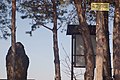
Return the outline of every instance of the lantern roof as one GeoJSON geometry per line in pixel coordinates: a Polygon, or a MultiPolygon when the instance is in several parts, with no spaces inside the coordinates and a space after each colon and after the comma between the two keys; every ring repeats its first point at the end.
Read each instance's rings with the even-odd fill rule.
{"type": "MultiPolygon", "coordinates": [[[[81,31],[79,27],[79,25],[68,25],[67,28],[67,33],[65,34],[70,35],[81,35],[81,31]]],[[[90,35],[96,35],[96,25],[88,25],[88,27],[90,31],[90,35]]],[[[80,26],[81,26],[81,25],[80,24],[80,26]]]]}

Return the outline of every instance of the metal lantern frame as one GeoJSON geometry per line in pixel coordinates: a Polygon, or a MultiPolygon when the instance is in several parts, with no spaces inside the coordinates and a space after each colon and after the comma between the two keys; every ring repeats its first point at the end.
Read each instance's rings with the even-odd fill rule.
{"type": "MultiPolygon", "coordinates": [[[[67,28],[67,35],[71,35],[72,36],[71,45],[71,80],[73,80],[74,67],[75,68],[85,68],[86,65],[85,64],[86,60],[85,62],[84,46],[83,40],[81,36],[81,33],[79,27],[82,25],[68,25],[67,28]]],[[[90,31],[91,39],[94,52],[95,55],[96,49],[96,26],[94,25],[88,25],[88,27],[90,31]]]]}

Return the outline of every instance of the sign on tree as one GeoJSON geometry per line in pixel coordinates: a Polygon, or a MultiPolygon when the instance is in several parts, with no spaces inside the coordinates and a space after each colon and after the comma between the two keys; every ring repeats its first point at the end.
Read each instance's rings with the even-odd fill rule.
{"type": "Polygon", "coordinates": [[[91,10],[102,11],[109,11],[109,3],[91,3],[91,10]]]}

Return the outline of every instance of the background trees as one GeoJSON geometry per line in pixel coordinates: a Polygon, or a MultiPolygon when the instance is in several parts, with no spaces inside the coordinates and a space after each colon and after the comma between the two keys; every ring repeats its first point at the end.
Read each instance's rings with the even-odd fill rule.
{"type": "Polygon", "coordinates": [[[20,8],[20,12],[23,11],[23,13],[27,13],[23,16],[22,17],[23,19],[29,17],[27,18],[32,18],[32,19],[34,22],[31,28],[31,31],[26,33],[30,33],[31,36],[32,32],[33,31],[41,26],[44,27],[49,30],[52,31],[53,35],[53,44],[54,56],[55,72],[55,80],[61,80],[60,67],[59,52],[58,43],[58,39],[57,35],[58,35],[57,33],[58,29],[57,25],[58,23],[57,19],[61,20],[62,18],[59,17],[59,15],[63,15],[63,13],[67,13],[63,10],[60,11],[59,8],[57,8],[59,4],[59,1],[54,0],[50,1],[46,1],[42,0],[44,1],[34,0],[34,1],[33,0],[29,1],[26,1],[22,3],[22,6],[24,10],[21,10],[20,8]],[[50,27],[46,26],[46,24],[50,23],[48,22],[53,23],[53,27],[49,26],[50,27]]]}
{"type": "MultiPolygon", "coordinates": [[[[56,68],[55,69],[56,75],[56,79],[60,80],[60,65],[59,58],[58,39],[58,29],[61,28],[62,23],[68,19],[64,16],[68,14],[66,9],[60,8],[62,2],[60,2],[56,0],[52,1],[48,0],[28,0],[30,1],[24,0],[21,2],[18,0],[17,1],[21,4],[17,3],[17,9],[19,13],[20,11],[22,15],[21,18],[24,19],[32,19],[32,23],[31,30],[25,33],[28,33],[32,35],[32,32],[39,28],[43,27],[47,29],[53,33],[53,38],[54,46],[55,64],[56,68]],[[53,2],[55,5],[55,1],[56,3],[56,9],[54,4],[53,8],[53,2]],[[58,77],[59,75],[59,79],[58,77]]],[[[87,51],[86,54],[86,62],[87,66],[86,67],[86,71],[85,78],[86,80],[89,79],[93,80],[93,74],[94,68],[93,63],[94,65],[93,50],[90,43],[91,43],[90,39],[89,31],[87,27],[88,24],[87,23],[85,17],[85,13],[88,8],[86,8],[87,5],[90,6],[86,3],[90,3],[89,4],[95,0],[91,0],[87,2],[83,2],[86,0],[81,1],[79,0],[74,0],[74,2],[71,1],[70,3],[76,3],[72,5],[75,5],[78,15],[78,19],[80,23],[81,26],[82,24],[82,33],[86,50],[87,51]],[[86,74],[90,74],[88,75],[86,75],[86,74]],[[82,11],[79,11],[80,10],[82,11]]],[[[100,63],[103,64],[103,65],[104,69],[106,72],[103,72],[104,76],[106,76],[110,78],[109,72],[110,70],[109,60],[111,59],[105,59],[109,57],[109,50],[106,43],[108,43],[108,35],[107,28],[105,27],[109,26],[107,24],[108,22],[105,23],[106,19],[105,18],[109,17],[105,15],[104,12],[98,12],[97,19],[97,33],[100,33],[98,34],[97,35],[97,43],[98,41],[97,48],[98,46],[97,51],[100,47],[102,49],[97,52],[98,56],[99,56],[99,52],[100,53],[103,58],[101,58],[106,60],[102,62],[100,63]],[[107,65],[105,66],[104,67],[105,63],[107,65]],[[105,52],[101,52],[99,51],[103,51],[105,52]],[[98,32],[101,31],[101,33],[98,32]],[[106,54],[104,55],[103,53],[104,53],[106,54]],[[108,72],[107,70],[109,68],[108,72]],[[102,63],[104,62],[104,64],[102,63]],[[104,24],[101,24],[102,23],[104,24]],[[102,44],[104,45],[101,45],[102,44]]],[[[2,25],[0,29],[1,29],[1,33],[3,33],[3,36],[0,36],[6,38],[7,35],[10,35],[7,28],[9,28],[11,29],[9,16],[8,18],[7,15],[7,13],[11,13],[6,11],[11,7],[6,6],[5,2],[0,1],[2,9],[0,9],[1,22],[0,24],[2,25]],[[5,27],[6,26],[8,27],[5,27]]],[[[115,66],[117,61],[119,61],[115,56],[117,55],[118,58],[119,54],[119,49],[118,45],[119,41],[119,36],[116,34],[119,34],[119,29],[118,27],[114,27],[114,36],[115,34],[114,41],[114,64],[115,62],[114,66],[115,66]]],[[[119,26],[118,22],[116,21],[120,19],[117,19],[116,17],[120,16],[119,15],[119,10],[117,9],[116,8],[115,20],[114,26],[119,26]]],[[[91,20],[90,18],[95,17],[96,16],[96,12],[93,12],[93,13],[92,17],[90,16],[87,17],[91,20]]],[[[119,7],[117,3],[119,3],[118,1],[115,5],[115,7],[117,8],[119,7]]],[[[12,3],[8,0],[8,4],[10,4],[12,3]]],[[[94,18],[94,21],[96,21],[96,18],[94,18]]],[[[103,78],[103,76],[101,73],[101,77],[103,78]]],[[[99,0],[97,1],[101,1],[103,0],[99,0]]],[[[101,68],[101,72],[102,70],[103,68],[101,68]]],[[[67,22],[70,23],[70,21],[67,22]]],[[[100,70],[99,67],[98,70],[100,70]]],[[[109,2],[112,3],[114,2],[109,2]]],[[[71,14],[70,17],[72,16],[71,14]]],[[[105,0],[107,1],[109,0],[105,0]]],[[[75,11],[74,9],[73,11],[75,11]]],[[[88,13],[87,15],[89,15],[88,13]]],[[[74,20],[73,18],[72,20],[74,20]]],[[[97,59],[99,59],[98,57],[97,59]]],[[[113,67],[115,68],[117,67],[113,67]]]]}
{"type": "Polygon", "coordinates": [[[11,20],[9,14],[9,9],[7,8],[9,8],[5,2],[7,1],[0,1],[0,38],[8,39],[7,38],[9,35],[10,37],[10,31],[9,33],[10,30],[9,29],[11,25],[10,26],[11,20]]]}

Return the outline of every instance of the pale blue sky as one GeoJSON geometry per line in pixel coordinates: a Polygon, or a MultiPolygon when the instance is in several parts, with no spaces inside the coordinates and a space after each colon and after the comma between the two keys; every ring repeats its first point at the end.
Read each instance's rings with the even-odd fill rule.
{"type": "MultiPolygon", "coordinates": [[[[17,24],[16,22],[17,28],[17,41],[19,41],[23,43],[26,51],[26,54],[29,56],[30,62],[28,73],[28,78],[33,78],[37,80],[54,80],[54,62],[53,64],[54,60],[53,50],[52,41],[52,32],[51,32],[44,28],[41,28],[37,29],[34,33],[33,31],[33,36],[31,37],[27,34],[25,34],[25,30],[26,31],[30,30],[30,24],[29,26],[30,20],[21,20],[19,16],[17,16],[17,24]]],[[[11,38],[8,38],[8,40],[2,40],[1,38],[0,42],[1,46],[0,47],[0,78],[6,78],[5,58],[9,47],[10,47],[11,43],[10,44],[11,39],[10,41],[11,38]]],[[[70,36],[66,36],[66,32],[62,33],[59,30],[59,49],[61,62],[62,64],[62,60],[66,57],[64,56],[65,54],[62,48],[61,47],[61,42],[69,55],[70,55],[70,48],[71,50],[70,43],[71,43],[70,40],[71,39],[70,36]]],[[[69,79],[66,74],[61,71],[62,75],[62,80],[67,80],[69,79]]],[[[61,65],[61,70],[64,70],[65,68],[65,67],[61,65]]]]}

